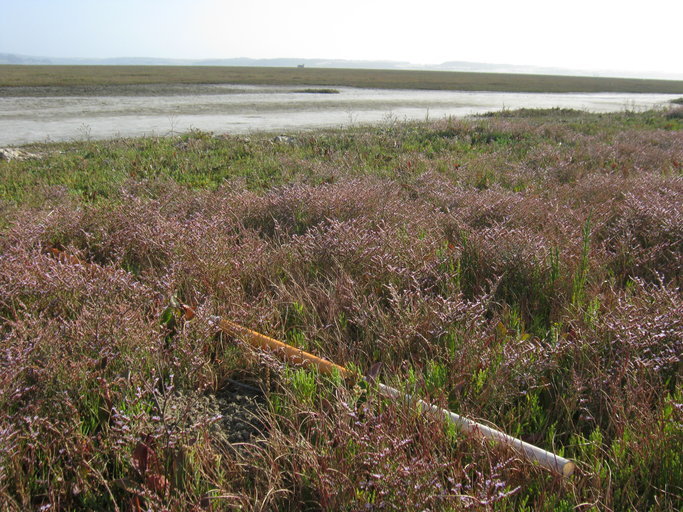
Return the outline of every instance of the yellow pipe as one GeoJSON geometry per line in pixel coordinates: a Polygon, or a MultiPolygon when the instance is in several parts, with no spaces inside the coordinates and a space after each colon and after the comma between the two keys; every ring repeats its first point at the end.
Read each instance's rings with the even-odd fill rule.
{"type": "Polygon", "coordinates": [[[272,338],[252,330],[230,321],[222,319],[217,319],[216,323],[223,331],[231,335],[242,339],[257,348],[268,350],[278,353],[284,354],[285,358],[293,363],[306,366],[311,365],[316,366],[321,373],[329,374],[337,372],[343,377],[347,378],[353,375],[350,371],[343,367],[272,338]]]}
{"type": "MultiPolygon", "coordinates": [[[[392,399],[405,399],[416,402],[424,410],[436,412],[455,424],[461,431],[473,435],[481,435],[490,440],[509,446],[526,459],[538,462],[542,466],[561,476],[566,477],[570,476],[575,468],[575,464],[569,460],[513,437],[500,431],[419,399],[415,399],[410,395],[380,383],[379,390],[382,395],[392,399]]],[[[329,374],[335,372],[346,378],[354,375],[343,367],[230,321],[216,318],[215,323],[226,333],[244,340],[250,345],[254,347],[275,352],[295,364],[314,366],[322,373],[329,374]]]]}

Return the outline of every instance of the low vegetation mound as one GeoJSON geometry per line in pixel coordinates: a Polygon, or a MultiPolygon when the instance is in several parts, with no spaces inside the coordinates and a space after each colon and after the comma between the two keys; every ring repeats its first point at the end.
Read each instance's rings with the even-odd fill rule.
{"type": "Polygon", "coordinates": [[[193,132],[183,136],[26,146],[41,159],[0,161],[0,500],[3,510],[536,510],[575,510],[589,505],[606,510],[680,510],[683,506],[683,316],[683,132],[681,119],[659,112],[594,115],[578,112],[524,110],[475,119],[400,123],[288,134],[285,144],[264,133],[241,138],[193,132]],[[214,316],[230,319],[363,373],[378,372],[378,379],[577,461],[577,473],[564,481],[504,450],[461,435],[436,417],[382,398],[372,387],[282,364],[217,332],[214,316]],[[175,306],[190,304],[198,315],[188,321],[175,306]]]}
{"type": "Polygon", "coordinates": [[[296,92],[304,93],[317,94],[338,94],[341,92],[337,89],[327,88],[304,88],[306,89],[297,90],[296,92]]]}

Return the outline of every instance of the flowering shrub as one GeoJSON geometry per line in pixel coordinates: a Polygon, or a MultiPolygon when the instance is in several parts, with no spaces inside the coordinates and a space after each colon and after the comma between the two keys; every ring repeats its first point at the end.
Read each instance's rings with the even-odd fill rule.
{"type": "Polygon", "coordinates": [[[266,135],[245,139],[194,133],[175,138],[71,144],[41,160],[0,163],[0,501],[5,509],[168,509],[569,510],[589,502],[602,509],[681,509],[681,402],[683,205],[680,171],[683,149],[680,127],[664,113],[590,115],[573,111],[533,111],[469,120],[404,123],[295,135],[289,144],[273,144],[266,135]],[[272,357],[251,351],[216,332],[211,315],[228,318],[365,373],[378,366],[381,380],[461,413],[490,422],[526,440],[575,458],[580,469],[570,480],[558,480],[501,448],[466,438],[436,419],[405,404],[385,402],[369,386],[284,369],[272,357]],[[218,397],[231,381],[259,387],[258,428],[240,430],[244,443],[230,442],[218,397]],[[191,304],[198,315],[189,323],[172,308],[179,303],[191,304]],[[67,251],[73,258],[53,258],[50,248],[67,251]]]}

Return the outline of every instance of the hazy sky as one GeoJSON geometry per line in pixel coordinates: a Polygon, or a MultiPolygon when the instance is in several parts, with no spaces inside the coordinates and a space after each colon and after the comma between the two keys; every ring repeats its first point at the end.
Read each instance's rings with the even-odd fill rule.
{"type": "Polygon", "coordinates": [[[602,69],[683,74],[683,0],[411,0],[209,0],[0,0],[0,53],[61,57],[272,58],[276,57],[393,60],[430,65],[447,61],[463,61],[550,66],[590,70],[602,69]]]}

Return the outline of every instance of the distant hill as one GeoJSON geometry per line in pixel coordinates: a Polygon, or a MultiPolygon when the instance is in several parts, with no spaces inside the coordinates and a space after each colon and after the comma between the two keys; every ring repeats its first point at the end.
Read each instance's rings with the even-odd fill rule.
{"type": "MultiPolygon", "coordinates": [[[[266,59],[238,58],[216,59],[176,59],[133,57],[107,58],[73,58],[41,57],[12,54],[0,53],[0,64],[29,65],[149,65],[176,66],[228,66],[251,67],[295,67],[301,65],[310,67],[376,69],[406,69],[412,66],[406,62],[378,61],[319,59],[280,58],[266,59]]],[[[417,66],[416,68],[424,69],[426,68],[417,66]]]]}
{"type": "Polygon", "coordinates": [[[667,79],[676,80],[683,80],[683,74],[641,73],[613,70],[590,71],[586,70],[524,65],[501,64],[461,61],[450,61],[439,64],[429,65],[412,64],[408,62],[394,61],[323,59],[278,58],[268,59],[237,58],[215,59],[171,59],[147,57],[93,58],[71,58],[32,56],[4,53],[0,53],[0,64],[25,65],[143,65],[174,66],[228,66],[251,67],[294,67],[301,66],[317,68],[376,69],[451,71],[552,75],[667,79]]]}
{"type": "Polygon", "coordinates": [[[35,57],[12,54],[0,53],[0,64],[25,65],[44,65],[55,64],[48,58],[35,57]]]}

